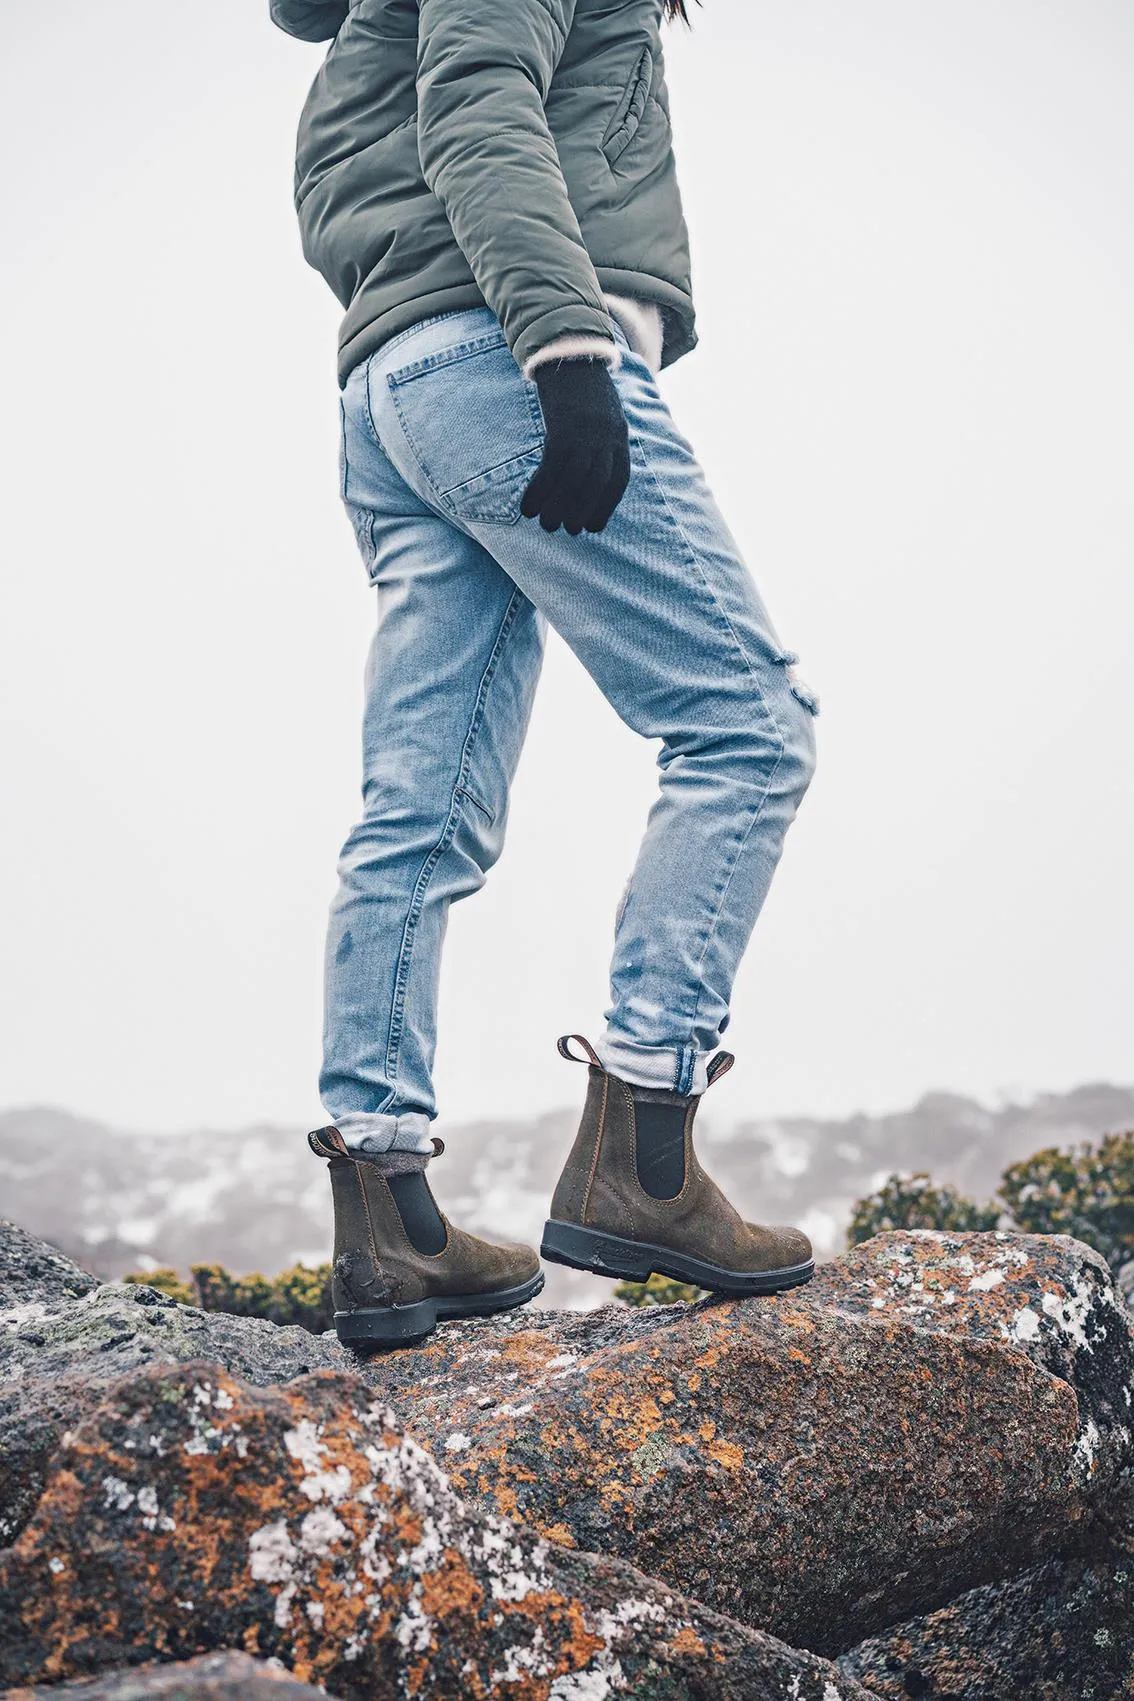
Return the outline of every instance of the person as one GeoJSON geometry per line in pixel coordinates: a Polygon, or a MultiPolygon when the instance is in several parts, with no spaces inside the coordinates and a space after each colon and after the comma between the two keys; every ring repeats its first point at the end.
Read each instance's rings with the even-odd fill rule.
{"type": "MultiPolygon", "coordinates": [[[[450,905],[478,889],[499,856],[549,623],[566,640],[622,719],[646,739],[660,739],[660,787],[616,918],[609,1007],[595,1044],[570,1035],[558,1047],[588,1066],[588,1092],[542,1240],[543,1258],[621,1278],[659,1272],[727,1294],[774,1292],[809,1278],[814,1265],[806,1235],[745,1222],[697,1163],[692,1124],[701,1096],[733,1060],[720,1049],[734,977],[814,765],[817,703],[781,642],[695,457],[658,390],[658,374],[697,346],[688,235],[675,168],[662,37],[684,0],[271,0],[273,20],[296,38],[331,42],[299,121],[295,195],[304,252],[340,299],[341,492],[378,605],[367,669],[361,817],[343,844],[327,942],[321,1103],[331,1122],[308,1137],[329,1166],[335,1212],[334,1299],[339,1338],[361,1349],[422,1338],[442,1318],[506,1310],[535,1296],[544,1279],[534,1250],[482,1241],[451,1225],[437,1207],[425,1171],[443,1145],[431,1135],[439,964],[450,905]]],[[[579,833],[603,833],[582,777],[579,833]]]]}

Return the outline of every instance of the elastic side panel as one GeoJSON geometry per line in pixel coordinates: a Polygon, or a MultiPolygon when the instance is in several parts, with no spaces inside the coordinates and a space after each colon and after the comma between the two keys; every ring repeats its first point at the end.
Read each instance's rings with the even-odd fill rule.
{"type": "Polygon", "coordinates": [[[673,1199],[681,1192],[685,1182],[684,1131],[687,1105],[682,1103],[661,1103],[640,1099],[635,1094],[636,1167],[639,1184],[648,1195],[659,1200],[673,1199]]]}
{"type": "Polygon", "coordinates": [[[405,1174],[393,1174],[385,1178],[392,1194],[408,1238],[416,1251],[424,1255],[438,1255],[446,1246],[445,1227],[422,1170],[405,1174]]]}

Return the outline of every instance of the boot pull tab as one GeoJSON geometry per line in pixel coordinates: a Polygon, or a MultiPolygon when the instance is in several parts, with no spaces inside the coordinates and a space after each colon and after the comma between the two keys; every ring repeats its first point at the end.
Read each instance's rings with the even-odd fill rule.
{"type": "Polygon", "coordinates": [[[559,1038],[557,1042],[557,1048],[561,1056],[567,1060],[580,1063],[587,1062],[602,1069],[602,1064],[594,1048],[584,1036],[579,1034],[569,1034],[559,1038]],[[586,1057],[577,1057],[571,1049],[571,1041],[577,1042],[586,1053],[586,1057]]]}
{"type": "Polygon", "coordinates": [[[716,1053],[709,1061],[707,1067],[707,1082],[710,1086],[719,1078],[729,1071],[735,1063],[735,1055],[723,1050],[716,1053]]]}
{"type": "Polygon", "coordinates": [[[307,1137],[309,1146],[316,1156],[328,1159],[352,1157],[339,1130],[332,1125],[310,1132],[307,1137]]]}

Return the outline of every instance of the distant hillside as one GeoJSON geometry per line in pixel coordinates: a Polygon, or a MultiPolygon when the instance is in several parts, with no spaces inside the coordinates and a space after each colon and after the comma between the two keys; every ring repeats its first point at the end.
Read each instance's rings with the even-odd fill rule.
{"type": "MultiPolygon", "coordinates": [[[[329,1190],[323,1166],[310,1156],[302,1129],[258,1126],[232,1133],[200,1132],[174,1137],[122,1132],[57,1110],[37,1107],[0,1113],[0,1215],[53,1242],[100,1275],[111,1278],[151,1261],[187,1269],[191,1262],[222,1262],[236,1270],[274,1272],[300,1258],[316,1262],[327,1256],[330,1242],[329,1190]]],[[[1134,1089],[1099,1084],[992,1110],[966,1098],[936,1092],[906,1112],[833,1121],[804,1118],[744,1122],[726,1130],[708,1124],[698,1140],[704,1163],[745,1213],[758,1219],[799,1223],[811,1234],[821,1259],[841,1249],[851,1205],[889,1171],[925,1169],[976,1197],[990,1197],[1005,1165],[1046,1145],[1067,1143],[1134,1126],[1134,1089]]],[[[538,1239],[553,1186],[575,1128],[575,1113],[560,1110],[531,1120],[446,1126],[447,1154],[433,1167],[432,1178],[443,1205],[461,1225],[496,1237],[538,1239]]],[[[548,1304],[588,1305],[609,1295],[609,1284],[579,1273],[548,1269],[548,1304]]]]}

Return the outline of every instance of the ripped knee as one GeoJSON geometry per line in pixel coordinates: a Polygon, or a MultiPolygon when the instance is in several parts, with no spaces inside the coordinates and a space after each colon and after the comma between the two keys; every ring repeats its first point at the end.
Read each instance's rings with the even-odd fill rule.
{"type": "Polygon", "coordinates": [[[783,668],[786,681],[793,696],[808,712],[811,717],[817,717],[820,711],[820,702],[816,693],[800,676],[798,671],[799,655],[792,651],[779,651],[775,657],[776,662],[783,668]]]}
{"type": "Polygon", "coordinates": [[[820,711],[820,702],[817,694],[798,672],[799,655],[791,651],[779,651],[774,659],[782,669],[788,692],[785,702],[790,704],[794,712],[788,717],[789,729],[785,729],[786,753],[798,770],[800,796],[806,790],[814,774],[816,762],[816,747],[814,722],[820,711]]]}

